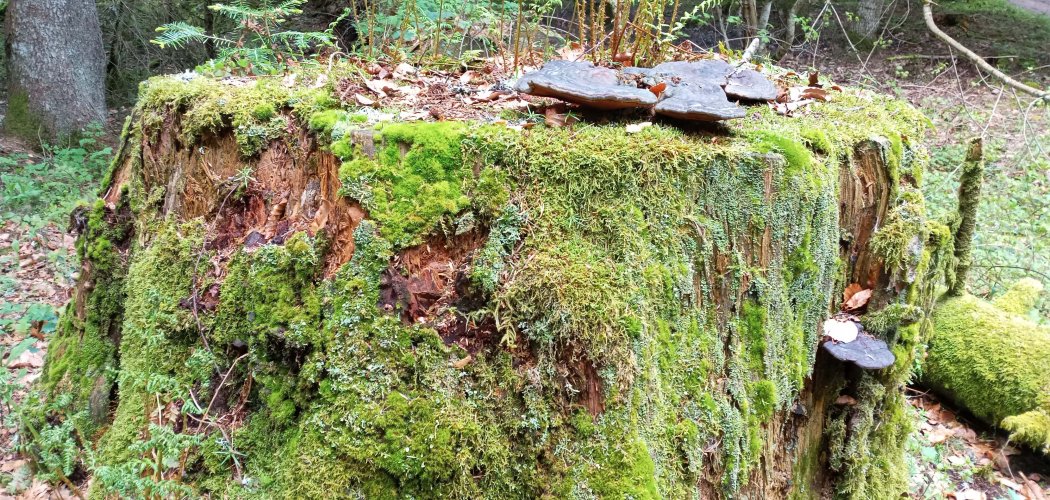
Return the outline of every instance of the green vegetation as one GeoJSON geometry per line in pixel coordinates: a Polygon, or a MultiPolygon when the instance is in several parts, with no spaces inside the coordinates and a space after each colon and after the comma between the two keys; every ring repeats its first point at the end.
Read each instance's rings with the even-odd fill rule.
{"type": "MultiPolygon", "coordinates": [[[[824,318],[839,275],[838,166],[873,131],[854,117],[857,108],[892,138],[921,136],[922,116],[889,100],[868,101],[849,95],[795,121],[783,121],[766,108],[721,140],[658,125],[628,136],[618,123],[520,132],[503,127],[450,122],[385,124],[376,129],[374,158],[354,143],[355,114],[337,109],[328,89],[292,90],[265,79],[239,88],[206,78],[146,82],[119,161],[131,161],[131,175],[115,212],[97,204],[78,246],[95,274],[88,308],[71,307],[62,318],[37,408],[23,422],[53,439],[32,439],[38,464],[59,478],[86,469],[98,475],[98,492],[170,495],[182,491],[221,496],[323,496],[334,491],[371,497],[678,497],[690,495],[700,480],[713,481],[727,496],[745,490],[766,446],[766,426],[794,402],[815,362],[818,322],[824,318]],[[173,112],[181,117],[181,137],[191,145],[213,134],[234,134],[241,154],[250,157],[285,136],[288,124],[308,125],[341,160],[342,195],[361,203],[369,216],[355,231],[352,259],[328,278],[320,271],[331,242],[299,233],[281,244],[234,252],[221,279],[214,276],[202,220],[174,221],[156,213],[156,187],[135,141],[158,135],[173,112]],[[497,325],[497,335],[470,356],[456,345],[446,345],[436,322],[407,324],[377,307],[391,256],[423,241],[446,241],[474,229],[488,238],[468,263],[471,288],[479,301],[456,314],[497,325]],[[220,301],[214,309],[191,306],[194,293],[217,288],[220,301]],[[246,413],[244,425],[225,428],[215,420],[235,407],[246,413]],[[117,395],[111,423],[91,419],[98,405],[117,395]],[[252,143],[243,131],[277,120],[283,123],[252,143]],[[70,446],[84,448],[73,462],[46,459],[70,454],[70,446]],[[714,439],[723,443],[714,456],[702,451],[714,439]],[[764,249],[762,234],[781,244],[764,249]],[[145,467],[149,457],[167,457],[145,467]],[[742,296],[741,310],[729,309],[742,296]]],[[[904,416],[896,387],[909,376],[918,336],[893,333],[911,327],[891,318],[884,324],[902,366],[862,381],[859,427],[837,441],[842,494],[903,492],[900,463],[907,426],[902,416],[875,427],[872,412],[904,416]]],[[[924,286],[939,272],[938,233],[931,221],[894,229],[923,242],[913,287],[924,286]]],[[[904,147],[887,150],[897,168],[913,168],[919,155],[904,147]]],[[[920,195],[908,192],[900,203],[921,203],[920,195]]],[[[924,307],[919,289],[906,299],[924,307]]]]}
{"type": "Polygon", "coordinates": [[[1047,425],[1047,413],[1050,409],[1046,396],[1050,387],[1050,330],[1025,318],[1042,286],[1034,280],[1023,280],[994,303],[969,295],[941,300],[933,316],[934,331],[930,341],[924,381],[990,424],[1006,428],[1014,439],[1045,451],[1050,429],[1047,425]]]}

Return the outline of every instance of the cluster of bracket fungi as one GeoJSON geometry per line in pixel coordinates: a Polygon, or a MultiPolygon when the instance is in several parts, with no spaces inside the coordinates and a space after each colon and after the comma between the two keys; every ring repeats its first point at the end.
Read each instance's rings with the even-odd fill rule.
{"type": "Polygon", "coordinates": [[[627,67],[618,70],[594,65],[590,62],[557,60],[547,62],[539,70],[526,74],[517,81],[515,89],[519,92],[535,96],[556,98],[586,107],[603,110],[614,110],[636,108],[652,108],[655,114],[683,120],[702,121],[716,121],[745,117],[745,109],[729,99],[740,101],[767,101],[776,99],[778,88],[760,72],[731,65],[721,60],[709,59],[689,62],[683,61],[662,63],[652,68],[627,67]]]}

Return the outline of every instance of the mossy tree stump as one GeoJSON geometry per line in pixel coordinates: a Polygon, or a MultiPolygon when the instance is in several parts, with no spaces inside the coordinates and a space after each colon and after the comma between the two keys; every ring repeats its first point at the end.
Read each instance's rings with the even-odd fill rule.
{"type": "Polygon", "coordinates": [[[686,131],[661,123],[629,136],[621,123],[515,131],[501,126],[451,122],[366,125],[338,106],[330,89],[289,89],[272,79],[236,86],[201,78],[186,82],[158,77],[145,84],[101,199],[85,212],[78,246],[84,269],[51,351],[37,394],[47,408],[24,421],[44,436],[27,447],[53,475],[95,474],[93,490],[166,494],[179,491],[237,497],[654,498],[894,497],[904,490],[903,443],[909,428],[902,397],[951,237],[946,227],[926,218],[918,185],[926,156],[916,144],[926,121],[905,103],[847,92],[795,119],[760,108],[742,122],[714,131],[686,131]],[[886,370],[867,373],[822,354],[819,331],[850,282],[875,290],[863,322],[891,345],[898,362],[886,370]],[[86,447],[91,455],[62,452],[69,447],[86,447]],[[150,456],[158,466],[135,472],[150,456]]]}

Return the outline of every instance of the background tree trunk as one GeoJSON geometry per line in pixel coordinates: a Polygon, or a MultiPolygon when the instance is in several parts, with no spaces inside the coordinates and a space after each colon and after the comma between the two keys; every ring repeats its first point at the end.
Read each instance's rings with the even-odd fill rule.
{"type": "Polygon", "coordinates": [[[92,123],[105,119],[105,57],[95,3],[91,0],[12,0],[7,10],[6,20],[10,107],[5,126],[11,132],[35,136],[41,131],[48,137],[62,136],[75,132],[92,123]]]}
{"type": "Polygon", "coordinates": [[[885,0],[859,0],[857,9],[858,20],[855,24],[855,31],[865,39],[872,39],[878,32],[885,8],[885,0]]]}

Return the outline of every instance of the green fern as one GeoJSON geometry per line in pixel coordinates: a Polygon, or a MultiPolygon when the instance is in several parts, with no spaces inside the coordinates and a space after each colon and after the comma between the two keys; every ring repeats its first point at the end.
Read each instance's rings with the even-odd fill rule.
{"type": "Polygon", "coordinates": [[[156,30],[161,34],[151,41],[163,48],[170,47],[177,49],[191,43],[210,43],[219,50],[217,57],[197,67],[198,72],[214,76],[274,74],[285,73],[293,62],[306,60],[310,50],[334,47],[333,36],[327,32],[281,31],[281,26],[292,16],[303,13],[301,7],[307,0],[287,0],[280,2],[265,1],[256,7],[244,0],[235,0],[230,3],[213,4],[208,8],[235,22],[238,29],[232,33],[209,33],[203,28],[179,21],[163,25],[156,30]]]}

